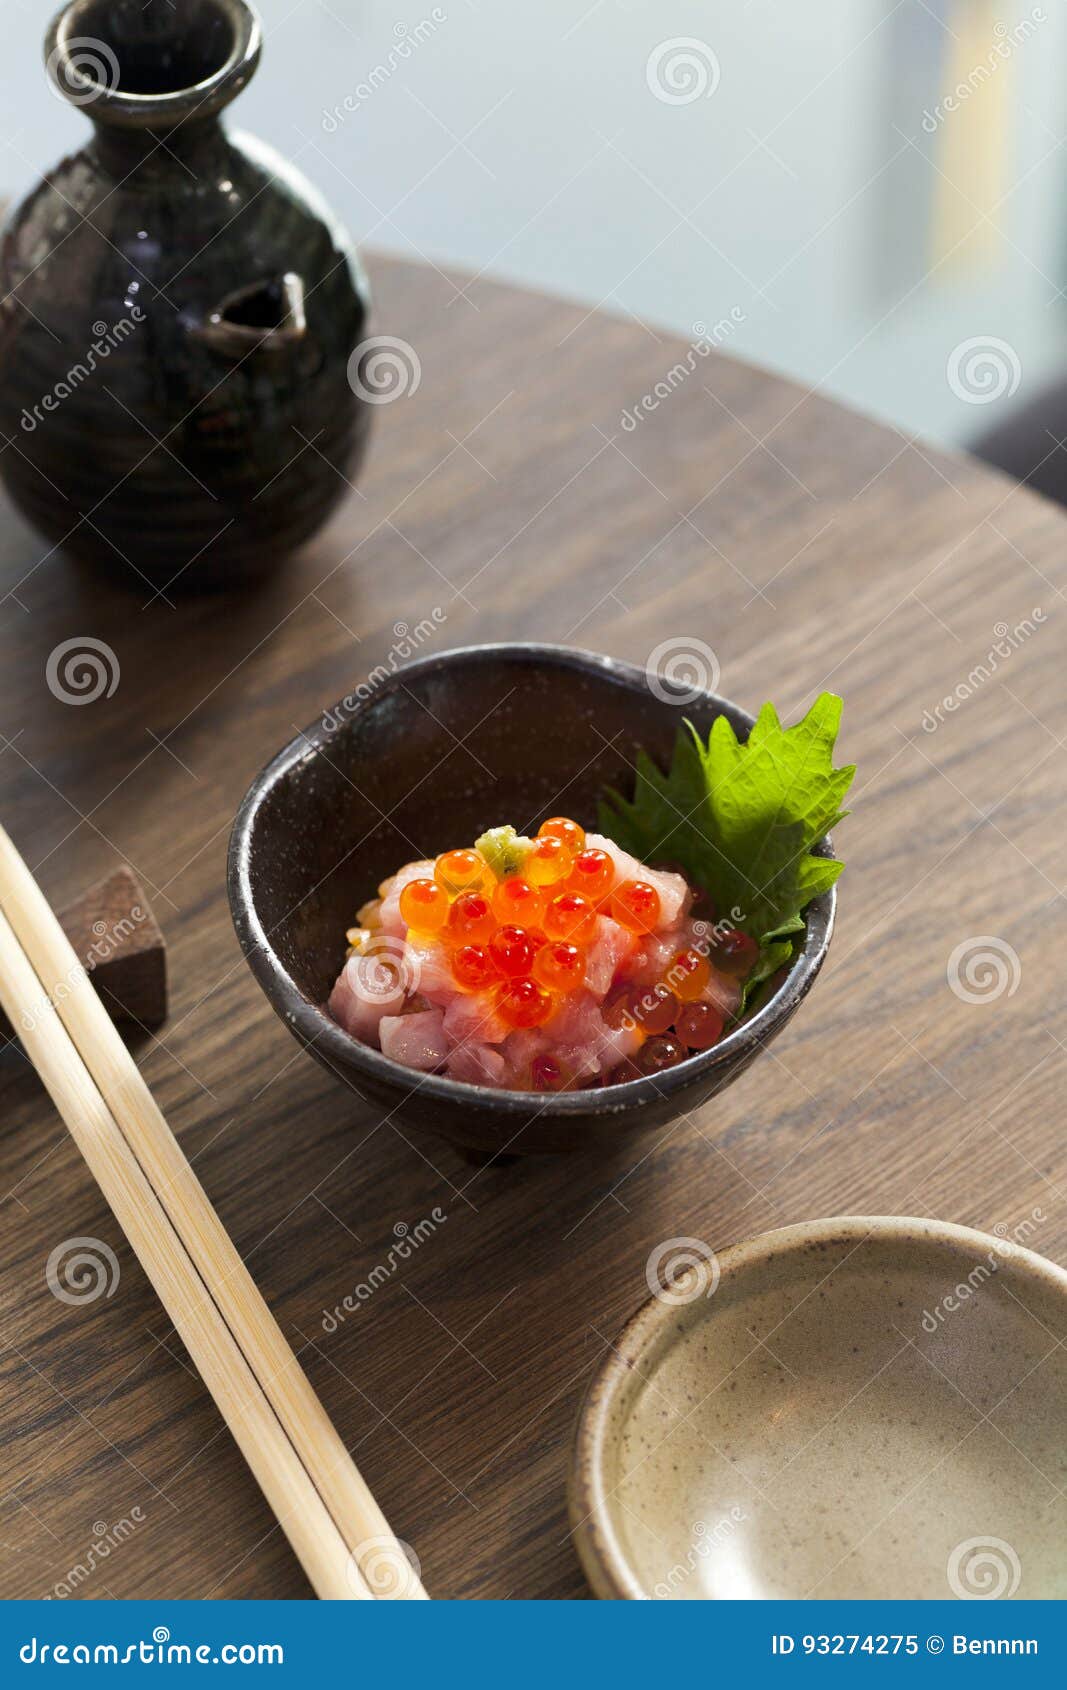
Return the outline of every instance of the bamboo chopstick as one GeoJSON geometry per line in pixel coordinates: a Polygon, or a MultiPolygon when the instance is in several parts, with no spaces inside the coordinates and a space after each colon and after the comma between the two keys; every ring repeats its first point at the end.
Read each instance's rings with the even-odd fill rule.
{"type": "Polygon", "coordinates": [[[0,1001],[84,1158],[130,1242],[320,1597],[348,1599],[370,1596],[359,1576],[352,1580],[348,1548],[230,1332],[219,1313],[74,1046],[5,916],[0,912],[0,1001]]]}
{"type": "Polygon", "coordinates": [[[402,1599],[425,1599],[426,1593],[322,1406],[180,1148],[39,887],[4,829],[0,826],[0,905],[49,997],[56,998],[57,1016],[100,1093],[112,1118],[244,1358],[362,1572],[370,1594],[381,1588],[383,1566],[389,1571],[389,1595],[402,1599]]]}

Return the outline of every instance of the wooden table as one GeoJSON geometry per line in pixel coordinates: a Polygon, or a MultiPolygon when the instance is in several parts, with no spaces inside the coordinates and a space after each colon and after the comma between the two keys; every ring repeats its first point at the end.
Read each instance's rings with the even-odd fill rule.
{"type": "MultiPolygon", "coordinates": [[[[430,1591],[441,1597],[580,1597],[585,1590],[566,1525],[564,1488],[571,1429],[584,1386],[625,1316],[645,1297],[645,1258],[660,1240],[690,1234],[717,1246],[786,1222],[838,1212],[929,1214],[1021,1235],[1055,1259],[1067,1260],[1063,945],[1066,523],[1058,510],[992,475],[723,356],[698,357],[633,428],[620,421],[686,354],[677,340],[585,307],[401,263],[375,262],[379,329],[409,339],[422,361],[419,392],[382,408],[364,483],[300,560],[245,603],[175,602],[83,577],[3,513],[2,815],[53,900],[63,903],[122,859],[142,875],[170,944],[171,1020],[138,1054],[158,1099],[397,1531],[417,1550],[430,1591]],[[826,685],[846,698],[844,754],[859,763],[854,812],[837,837],[846,861],[838,932],[818,988],[778,1044],[698,1119],[610,1162],[579,1156],[476,1170],[447,1145],[382,1128],[296,1048],[254,984],[233,939],[223,883],[229,825],[249,779],[268,755],[435,612],[441,627],[421,649],[512,636],[569,642],[642,662],[665,638],[695,635],[718,654],[724,692],[752,709],[770,695],[791,718],[826,685]],[[44,665],[57,643],[83,634],[109,642],[122,669],[114,696],[72,708],[49,694],[44,665]],[[1016,988],[967,1002],[946,981],[956,947],[990,935],[1016,988]],[[436,1205],[449,1217],[333,1334],[322,1321],[436,1205]],[[959,687],[966,696],[952,712],[934,708],[959,687]]],[[[31,1074],[3,1070],[0,1515],[5,1595],[305,1597],[304,1578],[95,1187],[31,1074]],[[68,1307],[46,1288],[45,1263],[56,1243],[80,1235],[109,1243],[121,1268],[114,1295],[68,1307]],[[83,1577],[92,1545],[122,1539],[83,1577]]]]}

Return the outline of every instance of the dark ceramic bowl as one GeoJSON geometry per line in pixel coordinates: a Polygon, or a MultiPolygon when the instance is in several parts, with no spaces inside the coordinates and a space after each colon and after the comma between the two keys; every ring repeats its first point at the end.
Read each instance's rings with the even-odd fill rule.
{"type": "Polygon", "coordinates": [[[235,929],[251,968],[277,1013],[317,1059],[364,1097],[397,1119],[483,1152],[529,1152],[578,1148],[661,1126],[705,1101],[737,1077],[789,1019],[813,983],[828,948],[836,908],[833,891],[811,903],[804,946],[785,977],[754,1014],[713,1048],[658,1076],[585,1091],[544,1095],[488,1089],[406,1069],[352,1038],[326,1014],[325,1003],[346,954],[345,934],[357,909],[399,865],[475,838],[488,827],[511,820],[521,831],[558,812],[595,827],[596,798],[608,784],[629,791],[636,748],[668,762],[683,714],[706,732],[721,713],[746,737],[753,718],[713,694],[665,702],[673,688],[659,680],[655,697],[642,670],[607,658],[551,645],[503,644],[459,649],[415,661],[387,679],[366,682],[276,756],[253,783],[238,812],[230,844],[228,884],[235,929]]]}

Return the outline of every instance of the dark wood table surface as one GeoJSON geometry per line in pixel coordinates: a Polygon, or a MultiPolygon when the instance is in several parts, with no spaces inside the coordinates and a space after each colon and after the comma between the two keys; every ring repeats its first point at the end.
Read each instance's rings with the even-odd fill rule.
{"type": "MultiPolygon", "coordinates": [[[[1022,1236],[1054,1259],[1067,1262],[1064,945],[1067,523],[1059,511],[991,474],[722,355],[702,359],[635,428],[620,420],[685,354],[679,341],[600,311],[403,262],[376,261],[377,329],[410,340],[422,364],[418,393],[381,407],[365,477],[326,530],[294,564],[244,601],[174,601],[80,575],[4,508],[0,570],[0,813],[49,895],[61,904],[122,860],[142,876],[170,946],[171,1017],[137,1053],[164,1111],[396,1530],[418,1552],[429,1591],[440,1597],[581,1597],[585,1589],[564,1514],[568,1446],[583,1388],[620,1324],[645,1296],[645,1260],[658,1241],[691,1234],[715,1247],[791,1221],[838,1213],[929,1214],[1022,1236]],[[437,614],[424,649],[514,637],[569,642],[641,662],[667,638],[698,637],[718,654],[722,692],[753,709],[768,695],[792,718],[825,686],[845,696],[844,756],[859,763],[853,812],[836,841],[846,862],[836,940],[814,993],[773,1049],[697,1117],[607,1161],[589,1154],[477,1169],[446,1144],[383,1127],[295,1046],[250,977],[232,933],[223,881],[229,826],[248,782],[267,756],[437,614]],[[121,666],[115,693],[80,708],[53,698],[44,671],[56,644],[83,635],[108,642],[121,666]],[[322,1317],[386,1261],[398,1227],[413,1227],[439,1207],[448,1220],[333,1334],[322,1317]],[[960,947],[994,952],[1001,971],[966,996],[950,988],[949,960],[960,947]]],[[[32,1073],[0,1069],[0,1541],[7,1596],[306,1597],[305,1579],[102,1199],[32,1073]],[[77,1307],[56,1300],[44,1280],[49,1252],[72,1236],[104,1240],[121,1266],[114,1294],[77,1307]],[[123,1539],[81,1579],[93,1543],[123,1539]]]]}

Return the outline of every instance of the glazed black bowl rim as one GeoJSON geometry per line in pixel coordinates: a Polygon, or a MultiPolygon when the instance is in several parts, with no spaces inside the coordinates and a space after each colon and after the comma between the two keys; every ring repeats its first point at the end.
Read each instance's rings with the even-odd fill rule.
{"type": "MultiPolygon", "coordinates": [[[[192,85],[159,92],[139,93],[101,83],[90,101],[74,101],[95,121],[127,127],[162,127],[192,116],[207,117],[229,103],[245,87],[257,68],[262,49],[262,24],[252,0],[211,0],[217,11],[225,17],[234,33],[230,52],[214,72],[192,85]]],[[[60,78],[61,67],[70,66],[72,48],[85,40],[82,21],[100,0],[68,0],[51,21],[45,34],[44,51],[49,76],[62,96],[69,97],[69,89],[60,78]]]]}
{"type": "MultiPolygon", "coordinates": [[[[245,957],[273,1007],[301,1037],[327,1060],[327,1065],[353,1066],[413,1094],[468,1104],[473,1109],[528,1115],[536,1099],[538,1116],[568,1117],[609,1110],[630,1111],[680,1090],[762,1045],[810,989],[826,955],[836,916],[836,887],[814,899],[806,911],[806,938],[785,979],[765,1005],[708,1051],[694,1055],[658,1075],[590,1089],[546,1094],[484,1087],[432,1074],[413,1079],[414,1071],[347,1033],[324,1009],[309,1000],[283,966],[261,924],[252,891],[250,865],[252,838],[259,810],[270,792],[329,738],[321,717],[276,754],[251,784],[236,815],[230,841],[227,880],[232,919],[245,957]]],[[[591,673],[633,689],[647,687],[647,672],[623,661],[579,649],[539,643],[503,642],[459,647],[407,663],[353,707],[342,700],[335,708],[353,722],[392,692],[409,685],[413,677],[441,671],[461,662],[539,663],[591,673]]],[[[719,694],[702,693],[700,702],[720,707],[752,726],[754,717],[719,694]]],[[[819,854],[832,855],[829,835],[815,847],[819,854]]]]}

